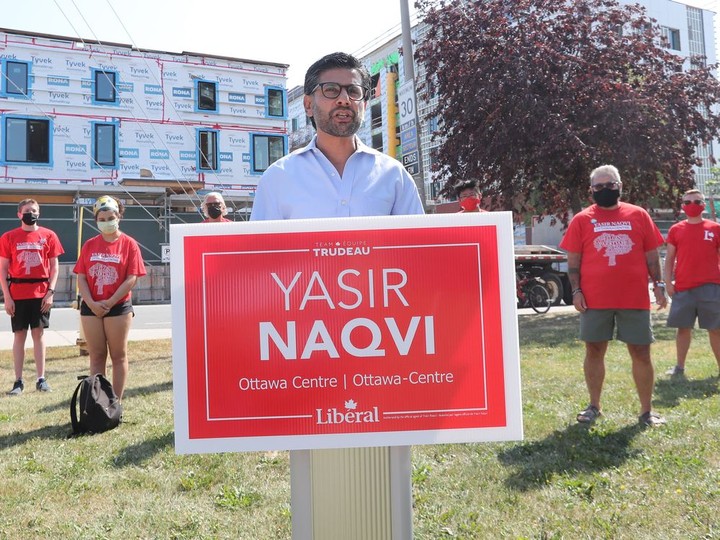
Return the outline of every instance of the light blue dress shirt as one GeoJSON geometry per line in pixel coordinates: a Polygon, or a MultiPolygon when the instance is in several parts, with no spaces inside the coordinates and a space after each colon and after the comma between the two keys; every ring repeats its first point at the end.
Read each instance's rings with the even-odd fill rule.
{"type": "Polygon", "coordinates": [[[424,210],[414,180],[398,161],[365,145],[356,136],[357,150],[348,158],[342,177],[317,146],[315,136],[307,146],[297,150],[275,162],[266,170],[259,182],[250,219],[254,221],[317,218],[423,214],[424,210]]]}

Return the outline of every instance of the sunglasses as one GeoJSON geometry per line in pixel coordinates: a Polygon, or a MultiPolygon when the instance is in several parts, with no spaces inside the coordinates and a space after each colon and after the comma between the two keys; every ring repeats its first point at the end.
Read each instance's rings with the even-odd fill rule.
{"type": "Polygon", "coordinates": [[[613,190],[618,189],[619,183],[614,181],[609,182],[592,184],[594,185],[591,186],[592,191],[598,192],[603,190],[604,189],[609,189],[613,190]]]}
{"type": "Polygon", "coordinates": [[[684,205],[689,205],[693,204],[698,205],[704,205],[705,203],[704,201],[700,200],[683,200],[682,203],[684,205]]]}

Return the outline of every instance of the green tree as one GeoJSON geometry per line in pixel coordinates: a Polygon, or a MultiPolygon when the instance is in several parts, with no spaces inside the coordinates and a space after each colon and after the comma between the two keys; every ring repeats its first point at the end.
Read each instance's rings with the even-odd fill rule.
{"type": "Polygon", "coordinates": [[[493,208],[512,210],[520,214],[556,215],[565,222],[569,210],[577,210],[588,203],[589,171],[606,162],[618,166],[623,178],[624,199],[648,207],[674,207],[680,194],[694,185],[695,148],[714,139],[720,130],[720,118],[713,108],[720,100],[720,84],[702,58],[684,59],[664,48],[659,27],[640,6],[621,6],[614,0],[420,0],[416,3],[430,31],[417,49],[417,59],[429,75],[419,90],[439,98],[433,113],[440,121],[436,136],[441,143],[432,165],[445,183],[445,190],[460,179],[477,178],[493,208]]]}

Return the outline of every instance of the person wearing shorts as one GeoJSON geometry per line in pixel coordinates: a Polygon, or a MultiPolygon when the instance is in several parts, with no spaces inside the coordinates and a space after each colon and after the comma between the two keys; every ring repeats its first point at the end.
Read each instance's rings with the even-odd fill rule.
{"type": "Polygon", "coordinates": [[[637,206],[619,201],[622,191],[622,183],[618,169],[611,165],[604,165],[591,172],[590,179],[590,190],[595,203],[574,216],[560,244],[568,253],[568,276],[572,289],[573,305],[580,314],[580,337],[585,343],[584,374],[590,400],[589,405],[575,417],[579,423],[592,423],[602,415],[601,398],[605,375],[605,357],[610,340],[617,339],[626,344],[632,363],[632,373],[640,403],[639,424],[652,427],[664,424],[666,420],[652,410],[652,393],[655,379],[651,355],[651,344],[654,340],[650,320],[649,278],[653,280],[655,300],[660,309],[667,304],[662,276],[658,249],[665,241],[647,211],[637,206]]]}
{"type": "Polygon", "coordinates": [[[701,218],[705,207],[704,195],[698,190],[692,189],[684,193],[682,199],[682,208],[688,218],[671,226],[667,238],[667,251],[665,263],[665,274],[668,278],[667,290],[672,300],[666,326],[676,329],[676,364],[667,371],[667,375],[684,377],[686,361],[692,338],[692,331],[697,319],[699,327],[708,331],[709,341],[720,371],[720,224],[701,218]],[[674,270],[674,283],[670,280],[674,270]]]}
{"type": "Polygon", "coordinates": [[[33,199],[25,199],[19,203],[17,215],[22,225],[5,233],[0,238],[0,283],[4,297],[5,312],[10,316],[13,335],[13,355],[15,382],[8,394],[15,397],[23,393],[24,387],[23,372],[25,357],[25,344],[29,328],[33,342],[33,350],[37,375],[36,390],[46,392],[52,391],[45,377],[46,349],[43,330],[48,327],[59,270],[58,258],[64,251],[56,233],[37,224],[40,214],[39,203],[33,199]]]}
{"type": "Polygon", "coordinates": [[[93,208],[96,224],[101,234],[92,238],[85,243],[73,271],[77,274],[79,291],[82,298],[80,309],[81,323],[89,354],[91,374],[106,374],[107,357],[109,352],[112,365],[112,386],[118,397],[122,401],[128,374],[127,344],[131,323],[134,313],[131,301],[131,291],[138,279],[146,273],[139,246],[135,240],[120,231],[119,226],[124,210],[123,204],[109,195],[97,198],[93,208]]]}

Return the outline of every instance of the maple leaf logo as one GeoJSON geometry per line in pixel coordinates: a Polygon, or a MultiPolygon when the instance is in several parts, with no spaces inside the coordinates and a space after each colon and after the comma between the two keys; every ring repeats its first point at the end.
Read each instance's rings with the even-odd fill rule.
{"type": "Polygon", "coordinates": [[[357,407],[357,403],[352,399],[345,401],[345,408],[349,410],[355,410],[357,407]]]}

